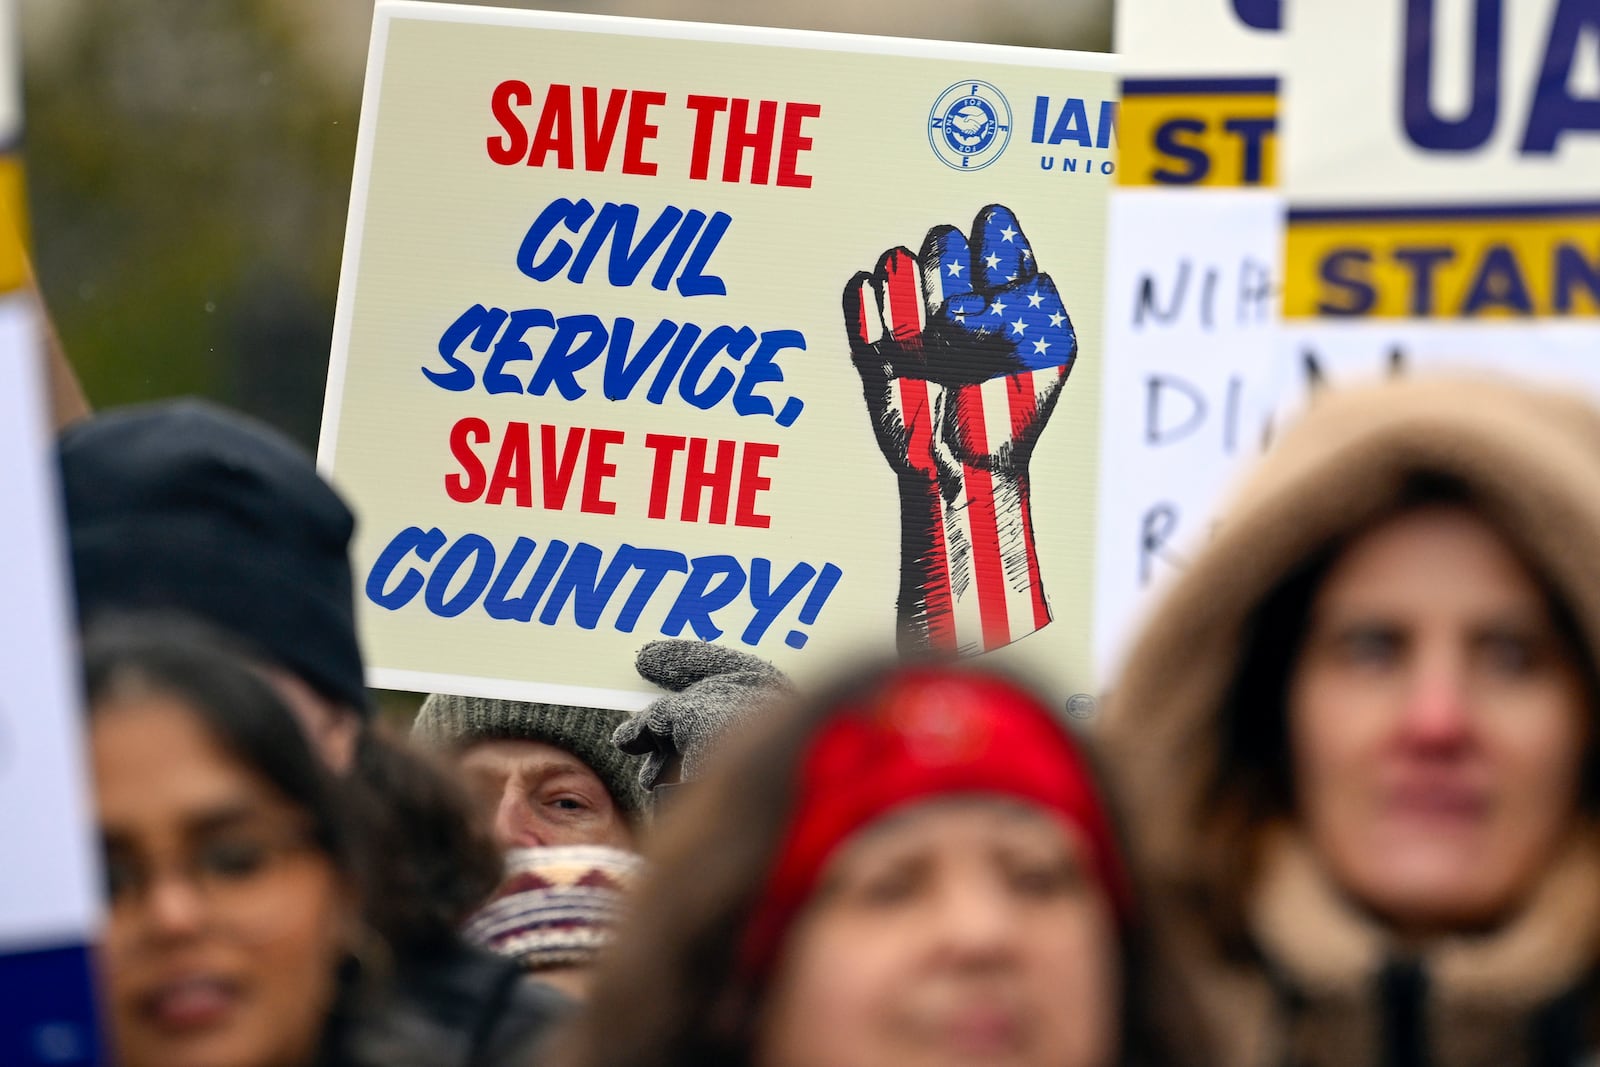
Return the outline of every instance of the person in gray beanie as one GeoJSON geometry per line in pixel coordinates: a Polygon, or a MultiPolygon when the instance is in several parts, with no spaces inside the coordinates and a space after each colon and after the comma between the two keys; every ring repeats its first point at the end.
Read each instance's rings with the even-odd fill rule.
{"type": "Polygon", "coordinates": [[[793,686],[785,674],[760,658],[720,645],[692,639],[670,639],[651,642],[639,652],[635,666],[639,674],[668,693],[618,725],[611,739],[622,752],[642,757],[638,773],[639,787],[654,793],[701,776],[708,758],[726,732],[767,701],[794,694],[793,686]]]}
{"type": "Polygon", "coordinates": [[[631,850],[648,808],[648,794],[637,779],[640,760],[619,750],[609,738],[628,713],[587,707],[435,694],[425,700],[413,725],[413,738],[424,746],[447,754],[465,780],[480,816],[500,849],[578,845],[603,845],[631,850]]]}

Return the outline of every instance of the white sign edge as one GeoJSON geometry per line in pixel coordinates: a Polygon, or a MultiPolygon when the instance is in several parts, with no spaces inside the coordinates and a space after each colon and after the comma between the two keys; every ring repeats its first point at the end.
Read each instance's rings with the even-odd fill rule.
{"type": "Polygon", "coordinates": [[[358,124],[357,140],[330,351],[330,360],[319,434],[316,464],[323,477],[331,479],[337,442],[338,415],[342,408],[350,340],[352,336],[356,280],[362,247],[376,133],[376,126],[390,20],[389,4],[379,3],[375,9],[358,124]]]}
{"type": "Polygon", "coordinates": [[[1046,66],[1113,72],[1121,70],[1121,57],[1111,52],[1090,52],[1011,45],[949,41],[785,28],[605,15],[582,12],[553,12],[410,0],[378,0],[376,11],[392,18],[510,26],[738,44],[884,55],[983,61],[1022,66],[1046,66]]]}
{"type": "Polygon", "coordinates": [[[583,686],[537,683],[471,675],[457,675],[377,667],[367,669],[367,684],[374,688],[424,693],[442,693],[502,700],[535,701],[627,711],[641,710],[664,694],[656,691],[615,690],[583,686]]]}

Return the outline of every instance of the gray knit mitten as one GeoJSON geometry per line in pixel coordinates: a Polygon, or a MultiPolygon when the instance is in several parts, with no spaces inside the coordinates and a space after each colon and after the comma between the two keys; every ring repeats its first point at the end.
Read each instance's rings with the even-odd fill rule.
{"type": "Polygon", "coordinates": [[[669,691],[617,727],[611,739],[625,753],[645,756],[638,775],[641,786],[650,791],[674,755],[682,758],[682,779],[686,781],[698,776],[723,731],[768,699],[794,691],[786,675],[765,661],[727,647],[690,639],[666,639],[648,643],[637,656],[636,669],[643,678],[669,691]]]}

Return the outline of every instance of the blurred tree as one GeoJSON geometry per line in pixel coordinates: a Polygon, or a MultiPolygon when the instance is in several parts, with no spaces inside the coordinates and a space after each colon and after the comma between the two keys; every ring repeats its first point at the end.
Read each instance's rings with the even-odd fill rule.
{"type": "MultiPolygon", "coordinates": [[[[26,50],[27,161],[40,283],[92,402],[102,406],[189,392],[207,394],[263,417],[310,444],[316,439],[359,103],[346,85],[305,60],[284,5],[266,0],[120,0],[90,5],[66,28],[46,22],[44,43],[26,50]]],[[[36,7],[24,9],[23,38],[30,47],[36,7]]]]}

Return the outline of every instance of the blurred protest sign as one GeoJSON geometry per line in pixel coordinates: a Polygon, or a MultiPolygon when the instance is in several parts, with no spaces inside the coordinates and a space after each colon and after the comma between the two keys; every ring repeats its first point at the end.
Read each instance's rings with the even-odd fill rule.
{"type": "Polygon", "coordinates": [[[1600,185],[1600,7],[1563,0],[1440,2],[1375,0],[1296,6],[1287,37],[1293,77],[1286,93],[1288,225],[1285,294],[1287,386],[1281,402],[1291,408],[1319,383],[1429,366],[1468,366],[1600,387],[1600,185]]]}
{"type": "Polygon", "coordinates": [[[1116,6],[1116,47],[1123,60],[1122,109],[1119,125],[1118,168],[1120,185],[1137,187],[1247,189],[1277,186],[1279,73],[1283,62],[1280,0],[1129,0],[1116,6]]]}
{"type": "Polygon", "coordinates": [[[9,814],[0,824],[0,991],[0,1063],[20,1066],[101,1064],[88,950],[101,925],[100,882],[89,792],[58,488],[52,451],[44,350],[36,306],[26,290],[20,143],[22,117],[14,6],[0,1],[0,200],[0,457],[0,498],[6,501],[8,521],[0,529],[0,676],[8,680],[0,699],[0,810],[9,814]]]}
{"type": "Polygon", "coordinates": [[[1099,423],[1104,204],[1110,178],[1114,86],[1106,56],[402,3],[380,4],[375,23],[319,460],[361,516],[354,556],[374,685],[633,707],[649,698],[630,666],[640,644],[663,635],[720,640],[757,653],[803,679],[859,654],[905,646],[994,653],[1068,692],[1091,686],[1090,618],[1099,423]]]}
{"type": "Polygon", "coordinates": [[[0,455],[0,494],[8,503],[9,518],[0,537],[0,602],[4,603],[0,674],[9,680],[0,702],[0,809],[13,814],[0,825],[0,987],[9,992],[0,1001],[0,1061],[9,1064],[98,1064],[88,950],[100,927],[99,881],[70,615],[57,491],[38,331],[32,302],[15,292],[0,297],[0,455]]]}
{"type": "Polygon", "coordinates": [[[1108,675],[1158,580],[1175,567],[1206,533],[1223,486],[1242,460],[1256,453],[1271,404],[1284,201],[1276,187],[1278,74],[1282,64],[1279,3],[1271,0],[1129,0],[1117,6],[1116,36],[1124,71],[1118,138],[1118,186],[1112,194],[1107,278],[1107,350],[1099,521],[1095,635],[1101,677],[1108,675]]]}

